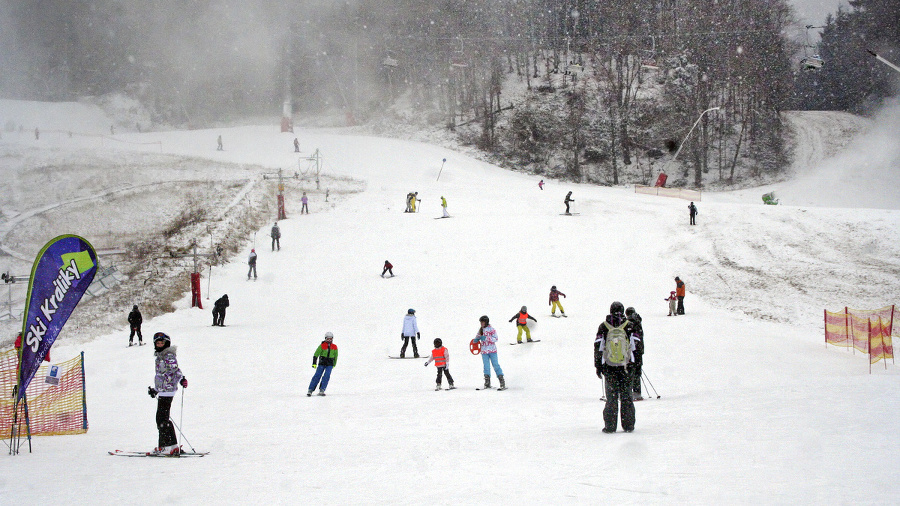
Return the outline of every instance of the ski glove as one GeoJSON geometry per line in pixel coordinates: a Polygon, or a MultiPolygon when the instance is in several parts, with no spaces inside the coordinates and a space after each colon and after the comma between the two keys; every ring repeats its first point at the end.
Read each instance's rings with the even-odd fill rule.
{"type": "Polygon", "coordinates": [[[420,339],[421,337],[419,332],[417,332],[417,339],[420,339]]]}
{"type": "Polygon", "coordinates": [[[180,381],[180,383],[183,388],[187,388],[188,384],[188,382],[186,378],[184,377],[182,377],[180,381]]]}
{"type": "Polygon", "coordinates": [[[158,391],[151,387],[148,387],[148,393],[151,398],[156,398],[158,391]]]}

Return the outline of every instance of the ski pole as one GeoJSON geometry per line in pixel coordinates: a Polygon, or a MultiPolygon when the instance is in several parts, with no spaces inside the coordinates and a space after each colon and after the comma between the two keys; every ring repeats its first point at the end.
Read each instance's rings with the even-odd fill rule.
{"type": "Polygon", "coordinates": [[[647,384],[642,375],[640,378],[640,381],[644,384],[644,389],[646,392],[647,390],[649,395],[649,390],[647,387],[647,384]]]}
{"type": "Polygon", "coordinates": [[[605,376],[601,374],[601,385],[603,393],[600,400],[604,401],[606,400],[605,391],[605,376]]]}
{"type": "Polygon", "coordinates": [[[183,424],[183,420],[184,400],[184,394],[185,388],[182,388],[181,391],[182,394],[181,399],[180,421],[180,424],[184,425],[183,424]]]}
{"type": "Polygon", "coordinates": [[[646,378],[647,383],[648,383],[653,390],[655,395],[658,400],[660,396],[653,385],[649,378],[643,370],[642,371],[643,377],[646,378]]]}
{"type": "Polygon", "coordinates": [[[181,429],[170,417],[170,421],[175,427],[181,435],[182,439],[187,443],[190,448],[192,452],[196,453],[196,451],[190,443],[189,441],[184,434],[181,429]]]}

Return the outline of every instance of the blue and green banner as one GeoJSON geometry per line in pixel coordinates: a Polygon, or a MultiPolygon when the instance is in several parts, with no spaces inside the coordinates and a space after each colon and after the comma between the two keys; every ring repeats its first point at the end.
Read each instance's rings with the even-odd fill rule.
{"type": "Polygon", "coordinates": [[[42,248],[35,261],[32,271],[26,300],[27,304],[23,325],[17,401],[24,397],[26,389],[66,322],[92,281],[97,270],[97,258],[95,250],[87,240],[75,235],[64,235],[55,238],[42,248]]]}

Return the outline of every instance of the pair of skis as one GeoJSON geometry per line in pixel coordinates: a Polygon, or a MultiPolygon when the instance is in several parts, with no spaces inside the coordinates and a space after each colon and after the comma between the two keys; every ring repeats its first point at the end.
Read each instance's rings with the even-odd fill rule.
{"type": "Polygon", "coordinates": [[[115,450],[107,452],[110,455],[128,457],[145,457],[168,458],[193,457],[202,457],[208,455],[210,452],[193,452],[183,451],[177,454],[172,455],[149,452],[115,450]]]}

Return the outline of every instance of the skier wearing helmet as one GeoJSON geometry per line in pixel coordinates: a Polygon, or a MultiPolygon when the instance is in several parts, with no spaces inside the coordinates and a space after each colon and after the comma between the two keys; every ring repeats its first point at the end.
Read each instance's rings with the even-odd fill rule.
{"type": "Polygon", "coordinates": [[[602,431],[606,433],[616,433],[620,411],[622,426],[625,432],[633,432],[635,423],[635,412],[631,389],[635,342],[638,338],[634,334],[634,323],[628,320],[624,313],[624,307],[621,302],[616,301],[611,304],[610,313],[599,327],[596,335],[594,359],[597,376],[606,379],[605,392],[607,402],[603,411],[604,427],[602,431]]]}
{"type": "Polygon", "coordinates": [[[557,290],[557,288],[554,284],[551,288],[549,296],[549,303],[551,306],[551,316],[555,316],[556,307],[560,308],[561,316],[566,317],[564,310],[559,300],[559,296],[566,297],[565,294],[557,290]]]}
{"type": "Polygon", "coordinates": [[[308,388],[307,397],[311,396],[314,390],[318,387],[319,391],[317,395],[321,396],[325,396],[325,391],[328,385],[333,367],[335,367],[338,356],[338,351],[337,346],[333,344],[333,336],[332,332],[326,332],[323,340],[317,348],[314,354],[312,365],[316,370],[308,388]]]}
{"type": "Polygon", "coordinates": [[[411,339],[414,356],[414,358],[419,358],[416,340],[421,338],[417,325],[417,322],[414,309],[410,308],[404,318],[401,336],[403,343],[400,354],[400,358],[405,358],[405,352],[411,339]]]}
{"type": "Polygon", "coordinates": [[[500,384],[499,390],[505,390],[506,386],[503,372],[499,364],[497,356],[497,348],[496,344],[498,339],[495,329],[490,325],[488,316],[485,315],[479,318],[480,328],[476,337],[473,341],[481,343],[480,353],[483,359],[484,385],[484,389],[491,389],[490,378],[490,370],[492,366],[500,384]]]}
{"type": "Polygon", "coordinates": [[[156,422],[159,434],[158,445],[152,452],[156,454],[178,455],[181,449],[178,443],[174,427],[170,419],[171,405],[179,383],[183,388],[187,388],[188,383],[179,368],[176,356],[176,347],[172,346],[169,336],[161,332],[157,332],[153,337],[155,361],[155,370],[154,387],[148,387],[148,392],[151,398],[156,398],[158,402],[156,417],[156,422]]]}
{"type": "Polygon", "coordinates": [[[515,320],[518,328],[517,341],[518,345],[522,343],[522,334],[524,329],[527,342],[533,342],[530,334],[530,330],[527,325],[527,320],[530,319],[536,322],[536,319],[528,314],[526,306],[522,306],[520,311],[511,318],[509,322],[515,320]]]}

